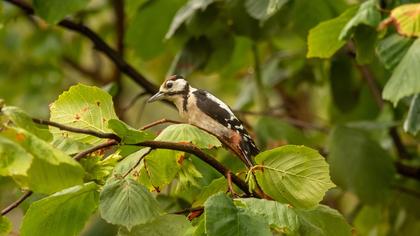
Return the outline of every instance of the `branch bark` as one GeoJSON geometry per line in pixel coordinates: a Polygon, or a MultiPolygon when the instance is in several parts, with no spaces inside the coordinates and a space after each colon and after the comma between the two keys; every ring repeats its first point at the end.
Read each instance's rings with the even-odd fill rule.
{"type": "MultiPolygon", "coordinates": [[[[121,72],[125,74],[131,78],[139,85],[145,89],[149,94],[153,94],[158,91],[158,87],[149,81],[128,63],[127,63],[117,51],[112,48],[100,37],[92,30],[88,27],[81,23],[77,23],[68,19],[64,19],[58,23],[58,25],[69,30],[76,32],[86,37],[93,43],[95,48],[99,51],[103,52],[110,60],[114,62],[121,72]]],[[[28,15],[34,15],[34,11],[32,7],[28,4],[20,0],[3,0],[18,7],[22,10],[28,15]]]]}
{"type": "Polygon", "coordinates": [[[45,120],[44,120],[33,118],[32,121],[38,124],[51,126],[61,129],[59,130],[63,130],[76,133],[80,133],[95,136],[99,138],[110,139],[117,140],[115,141],[119,141],[121,140],[116,134],[110,133],[106,133],[98,132],[93,130],[76,128],[74,127],[64,125],[56,122],[45,120]]]}

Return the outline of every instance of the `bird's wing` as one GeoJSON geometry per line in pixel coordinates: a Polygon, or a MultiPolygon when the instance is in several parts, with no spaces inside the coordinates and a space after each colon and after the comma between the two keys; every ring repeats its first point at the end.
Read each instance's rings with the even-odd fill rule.
{"type": "Polygon", "coordinates": [[[217,121],[224,126],[230,129],[237,131],[241,135],[242,139],[240,146],[246,157],[254,156],[259,153],[259,151],[251,137],[243,126],[242,122],[237,118],[228,106],[219,99],[207,92],[203,90],[197,90],[193,92],[196,98],[197,107],[208,116],[217,121]]]}

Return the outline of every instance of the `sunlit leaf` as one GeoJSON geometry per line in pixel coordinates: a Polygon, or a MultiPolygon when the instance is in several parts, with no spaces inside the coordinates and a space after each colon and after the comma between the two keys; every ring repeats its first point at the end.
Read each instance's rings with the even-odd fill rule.
{"type": "Polygon", "coordinates": [[[159,191],[173,180],[180,169],[180,164],[185,157],[185,153],[171,150],[157,149],[159,150],[154,150],[148,155],[144,159],[140,171],[139,181],[148,187],[153,188],[159,191]]]}
{"type": "Polygon", "coordinates": [[[167,39],[171,38],[178,28],[188,19],[195,14],[195,12],[199,10],[204,11],[207,7],[209,5],[215,1],[213,0],[189,0],[188,2],[177,11],[175,17],[174,17],[167,33],[166,32],[165,38],[167,39]]]}
{"type": "Polygon", "coordinates": [[[89,0],[73,0],[69,1],[53,0],[33,0],[33,4],[36,14],[40,16],[50,23],[56,23],[68,15],[73,13],[84,8],[89,2],[89,0]]]}
{"type": "Polygon", "coordinates": [[[330,57],[346,43],[344,40],[339,40],[339,36],[342,29],[346,24],[354,15],[357,9],[353,7],[348,9],[338,17],[327,21],[322,22],[315,27],[310,30],[308,37],[308,48],[307,57],[309,58],[313,57],[328,58],[330,57]]]}
{"type": "Polygon", "coordinates": [[[191,226],[190,222],[188,221],[186,217],[182,215],[177,215],[170,214],[164,215],[159,217],[155,220],[149,223],[144,224],[133,227],[130,232],[126,228],[121,228],[118,234],[120,236],[135,236],[139,235],[156,236],[162,236],[166,235],[177,236],[184,236],[186,232],[191,226]]]}
{"type": "Polygon", "coordinates": [[[341,31],[339,36],[339,40],[346,40],[350,38],[357,26],[362,25],[370,26],[371,27],[376,28],[377,26],[380,22],[381,18],[381,12],[380,14],[379,9],[376,5],[376,0],[366,0],[368,1],[362,3],[359,8],[357,12],[350,21],[347,22],[347,23],[341,31]]]}
{"type": "Polygon", "coordinates": [[[157,141],[180,142],[187,142],[191,143],[200,148],[205,149],[210,149],[216,147],[220,147],[221,145],[220,141],[214,136],[194,126],[187,124],[176,124],[167,127],[161,132],[155,140],[157,141]]]}
{"type": "Polygon", "coordinates": [[[404,123],[404,130],[414,135],[416,135],[420,130],[420,94],[416,94],[412,99],[409,111],[406,119],[404,123]]]}
{"type": "Polygon", "coordinates": [[[86,174],[84,179],[86,180],[84,181],[95,181],[102,184],[105,182],[106,178],[107,177],[111,174],[115,166],[118,162],[121,157],[117,154],[113,154],[104,158],[100,156],[92,156],[88,158],[84,158],[80,160],[80,163],[85,170],[86,174]]]}
{"type": "Polygon", "coordinates": [[[1,109],[2,114],[3,113],[11,119],[15,125],[22,128],[44,140],[49,141],[52,139],[52,136],[48,129],[48,126],[42,125],[37,124],[33,122],[31,117],[26,113],[23,110],[19,109],[21,108],[8,106],[1,109]]]}
{"type": "Polygon", "coordinates": [[[418,72],[418,65],[420,65],[420,39],[416,39],[409,49],[400,62],[395,68],[393,72],[391,77],[385,85],[382,93],[382,97],[386,100],[391,101],[394,105],[397,105],[398,101],[403,98],[415,94],[420,93],[420,75],[418,72]]]}
{"type": "Polygon", "coordinates": [[[11,232],[12,224],[9,219],[4,216],[0,216],[0,236],[5,236],[9,235],[10,230],[11,232]]]}
{"type": "Polygon", "coordinates": [[[129,231],[134,226],[151,222],[159,216],[161,212],[157,201],[147,189],[137,182],[130,178],[126,179],[116,179],[111,181],[106,184],[100,194],[100,203],[99,205],[100,213],[103,219],[110,223],[125,226],[129,231]]]}
{"type": "Polygon", "coordinates": [[[32,161],[32,156],[29,154],[18,144],[4,137],[0,136],[0,176],[13,176],[26,175],[32,161]]]}
{"type": "Polygon", "coordinates": [[[257,235],[262,236],[270,236],[272,235],[268,226],[264,220],[257,215],[252,214],[242,209],[236,207],[231,199],[223,193],[218,193],[207,200],[205,204],[205,227],[207,235],[212,236],[231,236],[229,235],[253,236],[257,235]]]}
{"type": "Polygon", "coordinates": [[[31,204],[23,220],[21,228],[21,235],[35,236],[40,235],[54,235],[58,236],[79,235],[84,226],[97,207],[98,201],[98,186],[91,182],[82,185],[69,188],[42,199],[31,204]]]}
{"type": "MultiPolygon", "coordinates": [[[[82,129],[87,129],[102,132],[111,132],[112,130],[107,127],[108,120],[117,119],[113,106],[112,97],[107,93],[99,88],[81,84],[73,86],[67,91],[61,94],[55,102],[51,104],[50,108],[51,114],[50,120],[65,125],[82,129]]],[[[70,138],[84,143],[93,144],[97,144],[104,141],[102,139],[89,135],[58,130],[57,128],[50,128],[56,138],[63,137],[70,138]]]]}
{"type": "Polygon", "coordinates": [[[123,143],[128,144],[133,144],[148,140],[150,140],[154,139],[154,135],[151,134],[145,131],[136,130],[125,123],[124,122],[117,119],[112,119],[108,121],[108,128],[112,129],[122,140],[123,143]]]}
{"type": "Polygon", "coordinates": [[[325,160],[317,151],[307,147],[291,145],[287,145],[257,154],[255,159],[260,168],[256,168],[255,174],[258,182],[264,192],[276,200],[285,203],[289,203],[295,207],[304,208],[310,208],[316,206],[322,199],[327,190],[335,186],[330,179],[328,165],[325,160]]]}
{"type": "Polygon", "coordinates": [[[23,149],[26,151],[27,155],[32,156],[32,162],[30,167],[27,171],[27,175],[14,178],[18,183],[24,187],[28,187],[35,192],[44,193],[48,194],[82,183],[84,172],[82,166],[69,156],[32,134],[20,128],[10,128],[2,132],[3,136],[16,143],[23,149]]]}
{"type": "Polygon", "coordinates": [[[377,46],[377,53],[379,58],[384,65],[388,69],[394,69],[398,64],[404,56],[407,51],[410,47],[414,40],[410,38],[403,37],[397,34],[392,34],[379,42],[377,46]]]}
{"type": "Polygon", "coordinates": [[[409,37],[420,37],[420,3],[414,3],[412,4],[407,4],[399,6],[395,8],[391,11],[390,18],[389,20],[394,23],[399,34],[409,37]]]}
{"type": "Polygon", "coordinates": [[[329,156],[328,161],[331,166],[331,175],[335,182],[342,188],[347,189],[357,194],[362,201],[369,203],[377,203],[385,200],[390,191],[390,188],[395,172],[391,156],[374,141],[370,138],[362,131],[341,126],[338,126],[332,130],[329,145],[329,156]]]}
{"type": "Polygon", "coordinates": [[[254,18],[262,21],[266,20],[276,13],[282,6],[288,2],[288,0],[260,0],[256,1],[252,0],[246,0],[245,4],[247,12],[254,18]]]}

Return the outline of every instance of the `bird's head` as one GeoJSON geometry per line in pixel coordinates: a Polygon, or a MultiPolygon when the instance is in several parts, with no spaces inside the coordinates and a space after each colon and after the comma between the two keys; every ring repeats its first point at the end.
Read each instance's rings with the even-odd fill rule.
{"type": "Polygon", "coordinates": [[[189,90],[189,85],[188,83],[182,76],[178,75],[173,75],[166,79],[160,87],[159,92],[158,92],[148,99],[148,103],[153,102],[159,100],[163,100],[174,101],[181,98],[186,94],[188,94],[189,90]]]}

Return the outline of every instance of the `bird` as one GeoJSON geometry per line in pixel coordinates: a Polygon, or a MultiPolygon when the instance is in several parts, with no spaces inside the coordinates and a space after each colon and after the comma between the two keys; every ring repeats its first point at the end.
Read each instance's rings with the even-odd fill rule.
{"type": "Polygon", "coordinates": [[[210,93],[204,90],[192,87],[184,77],[180,75],[172,75],[165,80],[160,87],[158,92],[148,99],[148,103],[154,102],[160,100],[165,100],[174,104],[178,110],[180,117],[190,124],[198,127],[218,137],[229,148],[236,153],[249,169],[254,165],[253,157],[257,155],[260,151],[244,126],[240,119],[237,118],[229,106],[210,93]]]}

